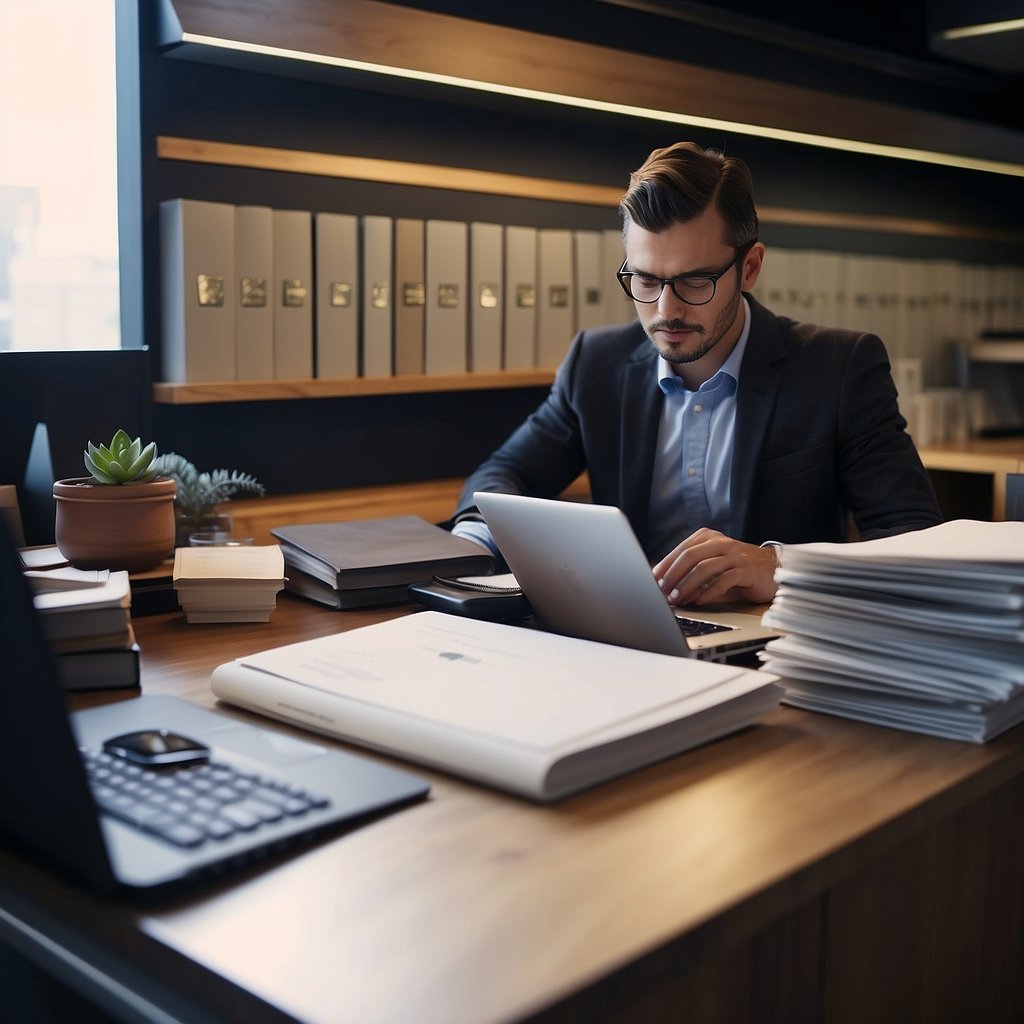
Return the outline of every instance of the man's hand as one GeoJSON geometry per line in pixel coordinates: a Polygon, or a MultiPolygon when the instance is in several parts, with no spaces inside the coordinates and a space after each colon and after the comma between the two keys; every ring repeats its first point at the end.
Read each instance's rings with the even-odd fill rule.
{"type": "Polygon", "coordinates": [[[674,605],[705,605],[726,602],[745,601],[757,604],[770,603],[776,592],[774,573],[778,563],[775,548],[762,547],[733,540],[719,532],[703,528],[691,535],[653,567],[655,577],[669,602],[674,605]]]}

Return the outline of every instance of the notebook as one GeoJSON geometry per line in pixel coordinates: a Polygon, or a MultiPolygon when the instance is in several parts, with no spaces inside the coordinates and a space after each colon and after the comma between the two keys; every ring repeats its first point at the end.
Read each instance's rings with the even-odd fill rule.
{"type": "Polygon", "coordinates": [[[169,696],[143,696],[68,714],[53,662],[5,524],[0,521],[0,605],[5,609],[5,712],[0,718],[0,842],[37,854],[95,888],[148,890],[243,866],[256,855],[282,850],[316,835],[424,797],[429,787],[422,779],[365,758],[251,725],[169,696]],[[141,732],[146,755],[167,762],[179,758],[197,758],[150,769],[104,749],[107,740],[118,750],[134,754],[134,744],[125,738],[141,732]],[[178,735],[195,742],[196,748],[179,749],[178,735]],[[136,799],[148,790],[156,794],[155,801],[136,799]],[[87,778],[86,763],[93,767],[92,782],[87,778]]]}
{"type": "Polygon", "coordinates": [[[717,661],[758,650],[780,634],[761,625],[761,616],[753,613],[701,610],[682,616],[672,610],[658,586],[641,547],[624,513],[616,507],[477,491],[474,499],[512,572],[545,627],[568,635],[655,652],[717,661]]]}

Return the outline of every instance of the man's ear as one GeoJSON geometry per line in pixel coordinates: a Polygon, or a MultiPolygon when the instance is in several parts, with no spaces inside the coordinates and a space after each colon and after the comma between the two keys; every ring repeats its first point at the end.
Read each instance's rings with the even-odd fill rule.
{"type": "Polygon", "coordinates": [[[742,269],[741,290],[750,291],[757,282],[765,256],[765,246],[759,241],[753,244],[744,256],[742,269]]]}

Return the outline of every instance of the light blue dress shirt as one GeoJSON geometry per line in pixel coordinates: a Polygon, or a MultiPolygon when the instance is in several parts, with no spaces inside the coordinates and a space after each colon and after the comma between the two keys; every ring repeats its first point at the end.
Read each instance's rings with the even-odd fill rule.
{"type": "MultiPolygon", "coordinates": [[[[733,453],[737,388],[750,325],[749,305],[742,299],[744,326],[734,349],[719,371],[696,391],[688,391],[669,363],[659,357],[656,366],[656,385],[664,394],[649,509],[650,535],[655,541],[650,550],[665,554],[701,526],[728,532],[731,470],[733,453]]],[[[452,533],[480,543],[497,555],[498,549],[485,522],[465,520],[453,526],[452,533]]]]}

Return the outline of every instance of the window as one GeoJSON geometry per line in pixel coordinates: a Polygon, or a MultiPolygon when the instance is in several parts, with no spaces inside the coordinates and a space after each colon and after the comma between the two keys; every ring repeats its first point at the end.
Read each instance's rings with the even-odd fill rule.
{"type": "Polygon", "coordinates": [[[120,347],[116,179],[114,0],[0,0],[0,349],[108,349],[120,347]]]}

